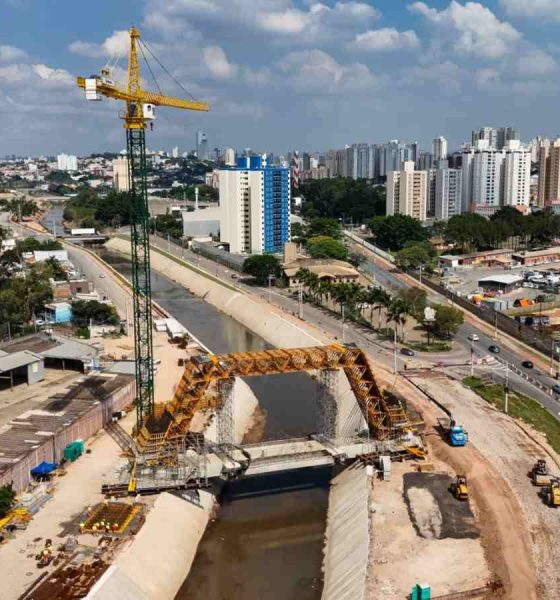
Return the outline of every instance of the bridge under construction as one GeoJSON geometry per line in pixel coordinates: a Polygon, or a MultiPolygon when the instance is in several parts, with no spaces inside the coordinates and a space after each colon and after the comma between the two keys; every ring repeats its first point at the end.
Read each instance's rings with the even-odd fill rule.
{"type": "Polygon", "coordinates": [[[372,458],[384,455],[406,457],[423,456],[422,420],[411,416],[403,400],[379,388],[372,369],[364,352],[353,344],[320,346],[217,355],[201,354],[189,359],[171,402],[156,405],[153,414],[146,417],[132,440],[116,425],[110,432],[131,458],[128,474],[123,474],[116,486],[123,492],[138,493],[180,487],[200,487],[217,478],[228,479],[242,475],[256,475],[290,469],[342,463],[360,458],[372,458]],[[236,445],[234,439],[235,423],[233,390],[236,377],[259,376],[306,371],[316,378],[322,392],[320,398],[321,420],[316,431],[306,439],[282,440],[244,446],[236,445]],[[340,425],[339,403],[337,399],[337,374],[343,371],[351,391],[360,426],[346,429],[340,425]],[[196,413],[205,414],[207,425],[216,419],[216,441],[211,441],[200,433],[194,433],[189,429],[196,413]]]}

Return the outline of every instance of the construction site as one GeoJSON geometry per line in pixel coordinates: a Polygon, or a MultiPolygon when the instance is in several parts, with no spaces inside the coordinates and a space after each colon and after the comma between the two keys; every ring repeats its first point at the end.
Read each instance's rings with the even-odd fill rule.
{"type": "Polygon", "coordinates": [[[133,301],[133,335],[119,342],[130,358],[72,383],[18,417],[7,420],[0,431],[0,478],[17,492],[16,504],[1,521],[0,562],[6,575],[1,596],[10,600],[76,599],[195,600],[319,599],[336,600],[500,598],[554,600],[560,597],[556,507],[560,506],[560,458],[541,434],[484,401],[453,372],[423,364],[395,373],[383,349],[374,352],[353,342],[351,330],[344,343],[319,326],[276,308],[259,294],[236,288],[203,270],[151,246],[146,181],[145,131],[157,105],[206,112],[208,105],[142,90],[137,52],[143,48],[138,30],[131,28],[127,89],[116,86],[107,67],[99,75],[77,80],[89,101],[109,97],[123,102],[132,214],[129,236],[116,236],[107,244],[111,257],[80,248],[80,256],[133,301]],[[158,333],[154,318],[176,318],[187,330],[180,344],[158,333]]]}

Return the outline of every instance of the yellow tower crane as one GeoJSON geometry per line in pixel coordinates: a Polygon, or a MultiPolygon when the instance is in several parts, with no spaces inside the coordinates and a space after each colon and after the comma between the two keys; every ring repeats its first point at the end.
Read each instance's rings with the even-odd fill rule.
{"type": "Polygon", "coordinates": [[[155,117],[155,107],[160,106],[199,111],[209,111],[209,104],[164,95],[142,89],[138,53],[139,49],[147,63],[144,49],[166,70],[153,53],[148,45],[141,40],[137,29],[133,27],[129,30],[130,42],[128,61],[128,75],[126,89],[119,87],[111,77],[110,67],[105,66],[99,73],[88,78],[77,77],[77,85],[85,91],[86,99],[90,101],[100,101],[103,96],[126,102],[126,110],[118,115],[124,122],[127,138],[128,178],[130,199],[131,251],[135,350],[136,402],[138,431],[147,417],[153,415],[154,397],[151,284],[150,277],[149,212],[147,192],[145,130],[148,123],[152,123],[155,117]]]}

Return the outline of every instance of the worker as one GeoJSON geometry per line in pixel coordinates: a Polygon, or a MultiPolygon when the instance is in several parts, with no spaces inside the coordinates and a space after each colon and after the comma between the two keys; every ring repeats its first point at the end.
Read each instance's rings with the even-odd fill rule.
{"type": "Polygon", "coordinates": [[[93,512],[91,507],[90,505],[87,509],[87,513],[88,517],[91,517],[93,512]]]}
{"type": "Polygon", "coordinates": [[[80,522],[79,525],[80,534],[82,534],[84,532],[85,524],[84,522],[80,522]]]}
{"type": "Polygon", "coordinates": [[[119,524],[116,522],[114,522],[113,525],[113,532],[118,532],[119,528],[119,524]]]}
{"type": "Polygon", "coordinates": [[[98,528],[97,524],[94,524],[92,527],[92,535],[96,536],[97,534],[98,528]]]}

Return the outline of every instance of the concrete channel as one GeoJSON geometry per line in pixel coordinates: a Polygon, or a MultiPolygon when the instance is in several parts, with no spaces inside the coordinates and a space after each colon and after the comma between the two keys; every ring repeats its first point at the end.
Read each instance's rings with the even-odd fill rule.
{"type": "MultiPolygon", "coordinates": [[[[203,536],[189,576],[181,587],[176,599],[218,598],[227,589],[238,590],[227,597],[252,600],[257,598],[320,599],[322,590],[321,573],[331,468],[305,470],[295,478],[293,474],[260,477],[253,481],[239,482],[226,488],[217,518],[203,536]],[[238,550],[239,545],[255,551],[242,553],[238,550]],[[277,569],[269,569],[276,563],[277,569]]],[[[211,348],[222,352],[246,348],[266,347],[266,343],[230,317],[212,310],[213,316],[199,312],[211,308],[167,280],[160,280],[160,272],[152,260],[154,271],[154,293],[157,301],[181,322],[183,314],[192,313],[196,322],[182,322],[211,348]],[[200,327],[204,322],[214,338],[216,332],[225,333],[228,339],[210,339],[200,327]],[[232,341],[243,344],[243,348],[232,346],[232,341]],[[163,282],[168,286],[165,293],[159,285],[163,282]],[[218,327],[211,321],[216,319],[220,320],[218,327]]],[[[265,407],[267,420],[263,435],[267,439],[312,432],[317,419],[314,384],[308,376],[300,374],[296,379],[279,389],[275,377],[266,383],[262,377],[246,380],[265,407]],[[281,405],[284,400],[282,423],[274,413],[274,404],[281,405]],[[302,402],[309,414],[299,415],[302,402]],[[294,407],[286,397],[297,400],[294,407]],[[254,390],[254,383],[260,384],[263,388],[254,390]]],[[[296,338],[298,332],[292,332],[291,346],[317,344],[319,340],[296,338]]],[[[126,270],[117,257],[109,254],[104,257],[125,275],[126,270]]],[[[175,264],[173,278],[178,281],[178,270],[175,264]]],[[[180,549],[185,543],[178,540],[180,549]]]]}

